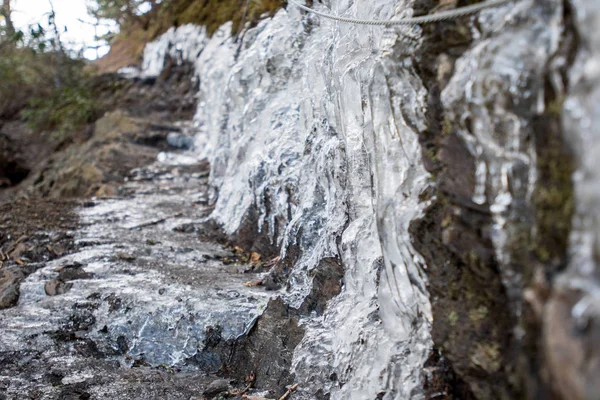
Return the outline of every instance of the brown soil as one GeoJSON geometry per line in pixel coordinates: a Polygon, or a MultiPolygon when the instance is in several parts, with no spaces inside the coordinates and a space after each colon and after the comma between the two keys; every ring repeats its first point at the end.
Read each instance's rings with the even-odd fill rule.
{"type": "Polygon", "coordinates": [[[141,36],[136,38],[130,36],[128,37],[120,37],[111,44],[111,49],[107,55],[93,62],[90,68],[100,74],[111,73],[115,73],[120,69],[125,67],[138,65],[145,45],[149,38],[141,36]]]}
{"type": "MultiPolygon", "coordinates": [[[[18,243],[26,243],[36,237],[42,236],[52,232],[66,232],[76,229],[78,225],[78,218],[72,211],[73,207],[82,203],[76,200],[24,200],[26,199],[0,205],[0,249],[6,254],[10,254],[9,249],[18,243]]],[[[32,253],[26,252],[21,252],[20,257],[11,257],[11,259],[20,259],[26,257],[33,262],[38,262],[46,260],[52,256],[47,249],[44,251],[32,253]]],[[[52,243],[48,242],[47,244],[59,244],[55,239],[52,243]]]]}
{"type": "Polygon", "coordinates": [[[79,202],[71,200],[20,200],[12,203],[8,203],[0,206],[0,309],[11,307],[15,305],[19,298],[19,288],[21,283],[27,276],[43,266],[45,262],[62,256],[74,250],[73,238],[70,232],[78,227],[78,219],[72,210],[79,202]]]}

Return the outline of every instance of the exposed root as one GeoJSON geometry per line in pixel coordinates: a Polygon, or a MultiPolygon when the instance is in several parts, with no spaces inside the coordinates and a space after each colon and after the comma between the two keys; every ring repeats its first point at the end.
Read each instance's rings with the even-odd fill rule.
{"type": "Polygon", "coordinates": [[[295,384],[288,389],[288,391],[278,400],[284,400],[288,397],[298,388],[299,384],[295,384]]]}

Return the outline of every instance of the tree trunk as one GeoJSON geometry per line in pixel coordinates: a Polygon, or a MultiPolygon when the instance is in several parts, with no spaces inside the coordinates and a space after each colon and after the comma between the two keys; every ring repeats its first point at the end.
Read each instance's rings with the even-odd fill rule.
{"type": "Polygon", "coordinates": [[[4,17],[6,26],[7,34],[10,38],[14,37],[15,33],[16,33],[13,22],[12,23],[11,12],[11,0],[3,0],[2,8],[0,12],[4,17]]]}

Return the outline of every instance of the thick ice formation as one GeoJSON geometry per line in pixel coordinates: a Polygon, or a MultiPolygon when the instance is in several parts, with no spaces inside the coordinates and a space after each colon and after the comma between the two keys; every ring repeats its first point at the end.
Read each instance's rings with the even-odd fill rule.
{"type": "MultiPolygon", "coordinates": [[[[213,217],[233,234],[250,208],[256,204],[274,239],[285,251],[287,244],[300,242],[303,253],[293,271],[291,289],[284,294],[290,304],[298,306],[311,289],[308,273],[324,257],[339,257],[347,269],[344,292],[332,302],[324,316],[306,319],[308,330],[294,357],[294,371],[307,391],[328,390],[337,398],[373,398],[383,391],[388,393],[386,398],[418,398],[421,369],[431,347],[428,327],[430,315],[429,304],[418,266],[420,259],[410,244],[407,226],[420,213],[419,194],[426,187],[428,176],[422,165],[417,133],[426,127],[422,124],[426,93],[420,81],[409,74],[410,59],[406,56],[415,45],[416,27],[400,34],[384,29],[304,20],[296,9],[284,10],[250,30],[236,43],[228,33],[231,27],[225,24],[206,45],[198,58],[187,59],[195,63],[200,87],[196,124],[199,128],[198,151],[212,162],[212,183],[218,188],[219,197],[213,217]],[[397,62],[405,63],[405,68],[397,68],[397,62]]],[[[388,18],[407,6],[387,0],[378,0],[358,8],[349,1],[335,3],[334,12],[388,18]]],[[[145,76],[159,73],[155,49],[176,48],[172,31],[146,50],[153,58],[145,63],[145,76]]],[[[193,51],[183,50],[184,54],[193,55],[193,51]]]]}
{"type": "Polygon", "coordinates": [[[166,57],[168,56],[178,61],[196,59],[208,41],[208,36],[204,27],[192,25],[187,25],[177,28],[171,28],[161,36],[161,40],[147,44],[144,50],[141,78],[158,76],[162,71],[166,57]]]}
{"type": "MultiPolygon", "coordinates": [[[[235,232],[250,209],[256,207],[272,238],[285,252],[289,244],[299,243],[303,253],[292,272],[290,289],[282,293],[291,306],[298,306],[311,289],[309,273],[323,257],[339,257],[346,270],[344,292],[331,302],[324,316],[304,319],[308,331],[294,355],[293,370],[306,394],[322,389],[336,399],[371,399],[383,393],[383,399],[422,398],[422,367],[433,345],[430,335],[431,313],[421,257],[413,249],[408,232],[409,223],[422,214],[421,194],[428,186],[429,177],[422,164],[418,134],[426,130],[427,91],[412,63],[421,37],[420,27],[385,28],[343,24],[304,16],[291,6],[249,30],[236,42],[227,23],[209,40],[202,29],[186,26],[171,31],[147,48],[143,73],[146,77],[159,74],[165,53],[195,63],[199,87],[199,104],[196,116],[198,157],[207,157],[212,164],[211,181],[220,194],[212,217],[230,233],[235,232]]],[[[517,4],[482,12],[472,33],[476,43],[456,63],[454,74],[441,96],[442,105],[478,164],[473,203],[489,205],[494,217],[492,239],[501,265],[510,265],[510,253],[506,251],[507,237],[524,221],[519,218],[533,214],[531,200],[537,176],[535,146],[531,143],[531,118],[544,112],[544,72],[560,43],[562,10],[559,0],[545,3],[525,0],[517,4]]],[[[597,93],[583,90],[586,80],[597,79],[597,58],[587,62],[582,56],[575,82],[580,81],[581,90],[567,100],[567,117],[577,121],[575,135],[588,139],[597,116],[597,93]]],[[[338,15],[367,19],[398,18],[412,14],[412,1],[378,0],[363,2],[336,0],[313,5],[338,15]]],[[[598,200],[585,184],[596,172],[594,151],[583,150],[582,179],[576,190],[585,216],[598,200]]],[[[595,242],[596,219],[584,221],[572,240],[584,242],[590,253],[595,242]]],[[[520,275],[509,267],[501,269],[512,300],[521,288],[520,275]]],[[[598,51],[597,37],[589,35],[589,51],[598,51]]],[[[579,1],[581,9],[598,7],[595,1],[579,1]]]]}
{"type": "Polygon", "coordinates": [[[476,182],[473,198],[474,204],[489,205],[494,221],[491,234],[497,259],[503,267],[501,271],[510,299],[515,301],[523,290],[521,271],[515,271],[511,266],[510,237],[534,224],[535,211],[532,202],[533,193],[536,188],[537,170],[536,148],[533,119],[544,112],[544,75],[550,61],[559,48],[563,9],[559,1],[541,5],[531,1],[523,1],[516,4],[502,20],[491,14],[482,14],[480,40],[456,63],[454,75],[442,94],[442,100],[448,119],[456,123],[455,127],[460,137],[465,143],[477,165],[476,182]]]}

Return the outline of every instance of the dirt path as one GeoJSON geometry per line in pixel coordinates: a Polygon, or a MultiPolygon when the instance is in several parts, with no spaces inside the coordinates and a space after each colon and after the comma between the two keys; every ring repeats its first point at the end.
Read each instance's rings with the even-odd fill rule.
{"type": "MultiPolygon", "coordinates": [[[[260,288],[244,285],[260,277],[249,263],[232,262],[237,258],[232,251],[215,244],[200,241],[193,226],[210,212],[207,178],[209,165],[175,157],[171,160],[135,170],[128,182],[119,188],[119,197],[88,202],[76,209],[81,227],[68,235],[73,239],[71,253],[47,262],[44,255],[34,258],[22,257],[33,271],[21,284],[20,297],[16,306],[0,312],[0,390],[7,399],[39,398],[186,399],[199,397],[212,379],[208,373],[217,372],[223,363],[222,352],[211,350],[211,342],[231,341],[244,334],[273,295],[260,288]]],[[[59,235],[66,234],[65,228],[74,228],[75,214],[67,208],[73,203],[41,203],[59,217],[57,224],[44,225],[51,232],[58,227],[59,235]]],[[[12,220],[27,219],[32,208],[11,209],[12,220]]],[[[61,241],[48,244],[58,246],[61,241]]]]}

